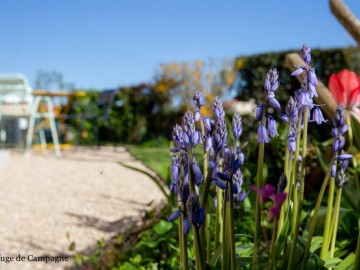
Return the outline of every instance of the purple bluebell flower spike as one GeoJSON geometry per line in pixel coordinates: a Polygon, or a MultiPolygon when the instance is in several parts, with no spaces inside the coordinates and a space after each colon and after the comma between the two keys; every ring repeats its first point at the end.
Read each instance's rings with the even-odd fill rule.
{"type": "Polygon", "coordinates": [[[280,110],[281,108],[279,102],[276,100],[274,91],[275,92],[279,86],[279,80],[278,82],[279,74],[276,68],[269,70],[266,76],[264,87],[266,94],[267,99],[270,105],[275,109],[280,110]]]}
{"type": "Polygon", "coordinates": [[[234,136],[234,137],[237,141],[240,137],[242,133],[242,120],[240,114],[236,112],[233,117],[232,120],[232,132],[234,136]]]}
{"type": "Polygon", "coordinates": [[[222,103],[219,98],[219,97],[216,96],[214,99],[213,104],[213,113],[215,117],[217,120],[222,119],[225,117],[225,114],[222,103]]]}
{"type": "Polygon", "coordinates": [[[216,153],[220,153],[224,146],[225,146],[227,139],[227,131],[226,124],[225,120],[221,118],[216,123],[214,131],[213,136],[212,142],[213,148],[216,153]]]}
{"type": "Polygon", "coordinates": [[[202,93],[199,91],[195,91],[193,98],[193,101],[196,107],[199,109],[205,104],[204,102],[202,93]]]}
{"type": "Polygon", "coordinates": [[[305,70],[306,74],[304,79],[309,83],[307,84],[311,100],[313,96],[318,97],[318,95],[315,88],[317,85],[317,80],[314,68],[313,69],[310,65],[311,59],[311,49],[308,45],[303,45],[301,52],[302,59],[304,60],[305,64],[304,66],[295,66],[298,68],[290,75],[295,76],[302,74],[305,70]]]}

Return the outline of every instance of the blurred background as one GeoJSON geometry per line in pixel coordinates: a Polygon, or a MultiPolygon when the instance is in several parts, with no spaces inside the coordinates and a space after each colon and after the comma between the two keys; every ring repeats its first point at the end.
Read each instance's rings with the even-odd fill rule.
{"type": "MultiPolygon", "coordinates": [[[[235,108],[241,106],[237,101],[249,101],[244,113],[251,112],[253,102],[262,95],[261,91],[264,75],[270,67],[277,67],[281,73],[282,89],[279,93],[283,102],[291,92],[290,76],[281,71],[286,53],[299,50],[305,43],[313,48],[317,74],[326,85],[330,75],[346,67],[359,73],[359,52],[353,39],[331,13],[328,1],[294,1],[269,0],[265,1],[229,1],[222,3],[215,1],[197,2],[183,1],[177,3],[138,1],[133,2],[117,1],[26,1],[2,3],[3,15],[0,20],[3,29],[0,46],[1,73],[20,73],[25,75],[33,89],[79,91],[87,90],[87,95],[71,105],[71,113],[96,114],[97,108],[84,112],[84,103],[96,103],[99,92],[110,89],[116,91],[116,98],[111,104],[110,125],[100,122],[100,126],[111,127],[115,140],[120,142],[139,142],[154,138],[167,137],[174,121],[186,108],[194,89],[202,91],[210,102],[216,94],[226,101],[225,107],[235,108]]],[[[93,132],[80,132],[67,139],[74,140],[77,135],[82,143],[94,143],[93,132]]],[[[100,127],[99,141],[111,141],[108,130],[100,127]]],[[[360,9],[359,1],[345,1],[349,8],[356,14],[360,9]]],[[[73,118],[65,120],[77,131],[81,121],[73,118]]],[[[84,130],[92,127],[85,119],[81,125],[84,130]]],[[[68,103],[57,98],[54,103],[68,103]]]]}

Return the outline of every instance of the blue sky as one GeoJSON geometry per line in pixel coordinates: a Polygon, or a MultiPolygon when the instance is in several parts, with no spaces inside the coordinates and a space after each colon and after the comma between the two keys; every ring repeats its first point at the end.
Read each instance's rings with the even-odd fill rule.
{"type": "MultiPolygon", "coordinates": [[[[53,70],[63,73],[66,82],[74,82],[77,88],[95,88],[102,89],[151,81],[160,63],[190,61],[200,59],[230,57],[286,49],[299,49],[304,42],[314,48],[328,48],[355,45],[353,39],[342,27],[331,13],[327,0],[252,0],[224,1],[156,1],[64,0],[60,1],[38,0],[1,1],[0,72],[11,72],[24,73],[33,84],[38,70],[49,71],[53,70]]],[[[345,0],[345,4],[360,18],[360,0],[345,0]]]]}

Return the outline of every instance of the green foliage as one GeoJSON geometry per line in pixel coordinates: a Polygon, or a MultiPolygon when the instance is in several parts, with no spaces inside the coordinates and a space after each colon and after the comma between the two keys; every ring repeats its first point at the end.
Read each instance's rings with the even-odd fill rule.
{"type": "Polygon", "coordinates": [[[151,85],[139,85],[133,87],[123,88],[119,89],[117,100],[117,106],[114,106],[110,117],[110,121],[117,139],[122,142],[140,142],[148,139],[152,139],[160,137],[167,137],[171,126],[170,121],[179,116],[175,113],[168,110],[168,102],[169,100],[167,96],[154,90],[151,85]]]}

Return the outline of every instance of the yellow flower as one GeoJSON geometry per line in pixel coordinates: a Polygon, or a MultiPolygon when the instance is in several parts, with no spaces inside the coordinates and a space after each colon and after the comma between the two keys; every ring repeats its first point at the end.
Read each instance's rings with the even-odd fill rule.
{"type": "Polygon", "coordinates": [[[236,61],[235,66],[236,70],[239,70],[243,68],[244,66],[244,59],[241,57],[237,58],[236,61]]]}

